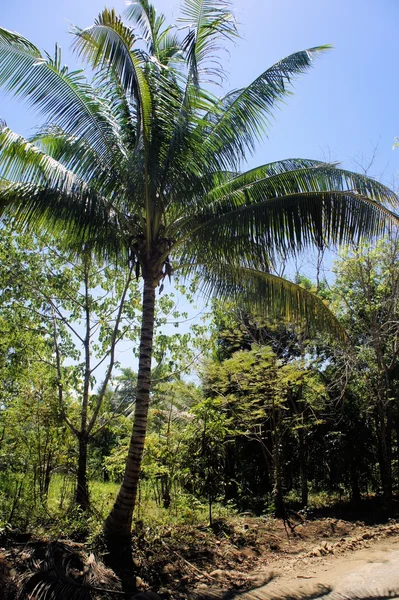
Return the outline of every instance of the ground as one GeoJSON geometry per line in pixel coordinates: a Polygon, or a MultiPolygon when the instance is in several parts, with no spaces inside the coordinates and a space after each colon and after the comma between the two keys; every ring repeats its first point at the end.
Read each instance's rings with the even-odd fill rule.
{"type": "Polygon", "coordinates": [[[396,531],[386,530],[391,534],[381,539],[371,539],[361,548],[347,550],[337,556],[320,558],[299,559],[294,568],[281,570],[278,576],[266,586],[261,587],[257,591],[260,597],[268,598],[293,596],[297,598],[307,598],[314,597],[319,592],[331,590],[325,599],[341,598],[377,598],[386,597],[399,598],[399,536],[396,531]]]}
{"type": "MultiPolygon", "coordinates": [[[[157,592],[163,599],[180,600],[190,597],[221,597],[227,591],[257,598],[282,597],[285,590],[290,590],[289,597],[315,597],[327,592],[330,586],[337,590],[337,584],[352,573],[355,578],[352,583],[366,591],[372,591],[377,585],[373,579],[367,581],[360,568],[381,570],[380,560],[390,552],[397,561],[395,574],[389,579],[388,572],[383,576],[387,586],[393,588],[397,577],[399,589],[399,521],[389,520],[384,523],[371,523],[364,520],[348,520],[331,516],[319,518],[296,515],[291,522],[291,527],[279,520],[242,515],[230,519],[216,521],[212,528],[188,526],[164,527],[155,531],[138,522],[133,542],[133,566],[138,590],[144,592],[151,590],[157,592]]],[[[20,598],[36,598],[32,593],[35,585],[57,590],[84,586],[88,598],[118,597],[114,592],[121,594],[122,586],[111,570],[104,566],[107,557],[99,539],[90,547],[86,544],[65,540],[52,541],[9,532],[0,541],[0,576],[2,580],[3,598],[13,598],[25,584],[25,592],[20,598]]]]}

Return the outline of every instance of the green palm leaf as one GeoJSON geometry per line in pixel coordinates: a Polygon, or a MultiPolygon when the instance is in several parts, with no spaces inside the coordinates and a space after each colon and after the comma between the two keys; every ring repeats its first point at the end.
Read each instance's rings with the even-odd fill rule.
{"type": "Polygon", "coordinates": [[[203,143],[207,145],[209,154],[230,167],[237,167],[245,157],[247,151],[253,153],[257,142],[267,134],[274,109],[279,102],[292,93],[292,83],[297,76],[307,71],[312,65],[314,59],[331,47],[325,45],[298,52],[290,55],[278,62],[259,76],[247,87],[229,92],[225,97],[217,101],[205,118],[210,124],[205,128],[203,143]]]}
{"type": "Polygon", "coordinates": [[[67,190],[77,186],[81,186],[82,182],[74,172],[68,169],[62,164],[49,155],[43,152],[35,145],[26,140],[5,126],[0,132],[0,160],[2,167],[2,176],[13,181],[20,182],[29,182],[33,184],[45,183],[49,186],[67,190]]]}
{"type": "MultiPolygon", "coordinates": [[[[45,126],[38,131],[30,140],[39,151],[55,160],[70,171],[83,182],[106,194],[111,196],[120,195],[123,189],[123,176],[122,164],[117,165],[118,170],[109,167],[89,144],[81,138],[71,136],[64,132],[61,128],[52,126],[45,126]]],[[[24,160],[29,161],[29,155],[24,160]]],[[[16,180],[15,176],[11,178],[16,180]]]]}
{"type": "Polygon", "coordinates": [[[124,14],[128,20],[132,22],[133,26],[139,30],[147,45],[148,53],[155,58],[163,65],[168,65],[171,59],[176,57],[177,54],[181,54],[181,50],[179,41],[176,35],[172,33],[173,27],[171,26],[162,29],[166,19],[164,15],[158,15],[153,5],[146,0],[137,0],[129,2],[124,14]]]}
{"type": "Polygon", "coordinates": [[[220,43],[220,39],[229,40],[237,36],[235,20],[231,11],[231,3],[227,0],[216,2],[212,0],[184,0],[182,7],[182,17],[178,21],[188,28],[188,32],[181,45],[185,53],[189,71],[188,79],[199,85],[200,75],[204,75],[211,81],[224,79],[224,73],[221,62],[217,57],[218,53],[222,48],[220,43]]]}
{"type": "Polygon", "coordinates": [[[209,252],[210,256],[226,252],[230,260],[234,260],[234,256],[255,256],[267,266],[279,255],[294,254],[312,244],[322,245],[357,242],[366,231],[369,236],[380,234],[389,223],[398,223],[398,216],[386,207],[386,203],[392,206],[397,197],[382,184],[360,175],[339,169],[334,166],[300,159],[293,159],[264,166],[230,179],[227,183],[217,186],[205,197],[203,210],[176,221],[170,235],[176,236],[177,244],[181,246],[184,258],[195,248],[196,262],[200,255],[209,252]],[[215,236],[219,237],[219,249],[214,247],[215,236]]]}
{"type": "Polygon", "coordinates": [[[92,244],[96,252],[104,257],[127,256],[127,244],[121,244],[122,227],[117,214],[110,213],[108,203],[91,189],[78,187],[65,190],[40,186],[27,183],[16,183],[2,178],[0,182],[0,217],[11,212],[16,225],[21,228],[28,227],[34,222],[38,228],[59,233],[64,233],[72,244],[86,242],[92,244]]]}
{"type": "Polygon", "coordinates": [[[223,262],[207,262],[203,264],[182,267],[182,273],[189,275],[198,274],[203,282],[202,290],[205,295],[209,297],[213,296],[225,300],[233,300],[241,306],[254,309],[267,314],[275,319],[307,327],[309,331],[314,333],[321,330],[327,331],[342,341],[348,341],[348,335],[335,316],[324,302],[317,296],[299,285],[278,276],[242,266],[236,266],[223,262]]]}
{"type": "Polygon", "coordinates": [[[139,129],[147,140],[150,134],[149,121],[151,110],[151,93],[144,72],[145,62],[141,53],[133,48],[136,40],[130,29],[124,25],[121,19],[115,14],[114,10],[105,9],[98,17],[93,26],[84,30],[75,27],[74,32],[76,36],[75,47],[79,55],[89,62],[94,68],[105,67],[111,69],[118,79],[129,101],[137,106],[136,110],[141,117],[137,122],[139,129]]]}
{"type": "Polygon", "coordinates": [[[110,164],[116,162],[121,150],[115,142],[119,138],[115,135],[116,121],[107,109],[107,105],[101,101],[80,71],[68,72],[67,67],[61,67],[61,55],[57,47],[54,60],[48,56],[44,58],[36,47],[20,35],[0,28],[0,85],[21,99],[25,99],[50,121],[58,125],[70,134],[84,138],[110,164]]]}

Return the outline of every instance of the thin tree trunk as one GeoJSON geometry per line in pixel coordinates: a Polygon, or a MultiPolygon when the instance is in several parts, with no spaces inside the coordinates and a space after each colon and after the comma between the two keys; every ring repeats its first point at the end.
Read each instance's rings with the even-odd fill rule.
{"type": "MultiPolygon", "coordinates": [[[[397,447],[396,458],[397,464],[399,467],[399,418],[398,415],[395,419],[396,440],[396,449],[397,447]]],[[[397,474],[397,478],[396,485],[397,489],[399,489],[399,470],[398,468],[397,474]]]]}
{"type": "Polygon", "coordinates": [[[226,448],[224,470],[225,479],[226,483],[225,488],[225,501],[233,500],[237,500],[238,492],[236,477],[236,446],[237,438],[235,437],[234,439],[228,438],[228,443],[226,444],[226,448]]]}
{"type": "Polygon", "coordinates": [[[86,511],[89,506],[89,492],[87,478],[87,447],[88,441],[86,435],[79,435],[79,450],[78,463],[77,484],[75,500],[77,505],[81,508],[82,511],[86,511]]]}
{"type": "Polygon", "coordinates": [[[150,393],[151,375],[151,364],[154,328],[155,294],[155,288],[152,282],[145,281],[143,294],[142,321],[136,398],[133,429],[130,444],[123,480],[113,508],[104,525],[104,531],[109,544],[130,541],[133,511],[135,507],[146,432],[150,393]]]}
{"type": "Polygon", "coordinates": [[[359,484],[359,479],[355,461],[354,461],[353,456],[350,460],[349,469],[350,480],[351,496],[351,501],[354,507],[359,507],[361,500],[361,496],[359,484]]]}
{"type": "Polygon", "coordinates": [[[89,287],[89,264],[86,259],[84,264],[85,270],[84,278],[85,290],[85,320],[86,330],[84,342],[85,366],[83,392],[81,412],[81,421],[80,430],[77,434],[78,440],[78,465],[77,486],[76,490],[75,501],[82,511],[86,511],[89,505],[89,492],[87,480],[87,447],[88,443],[87,426],[91,371],[90,352],[91,333],[90,312],[89,287]]]}
{"type": "Polygon", "coordinates": [[[283,496],[282,475],[281,461],[280,456],[280,451],[277,443],[274,449],[274,484],[273,493],[275,509],[275,517],[285,519],[286,514],[284,500],[283,496]]]}
{"type": "Polygon", "coordinates": [[[283,479],[281,458],[280,416],[280,411],[279,407],[275,408],[273,404],[273,417],[274,435],[273,433],[274,440],[273,455],[274,477],[274,484],[273,493],[275,509],[275,517],[285,519],[286,517],[286,513],[283,494],[283,479]]]}
{"type": "Polygon", "coordinates": [[[304,429],[300,428],[298,431],[299,445],[300,480],[301,482],[301,503],[304,508],[308,505],[308,487],[307,450],[307,446],[304,429]]]}

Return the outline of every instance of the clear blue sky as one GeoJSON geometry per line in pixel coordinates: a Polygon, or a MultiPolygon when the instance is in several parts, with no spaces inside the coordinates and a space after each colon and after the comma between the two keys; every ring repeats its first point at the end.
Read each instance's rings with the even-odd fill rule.
{"type": "MultiPolygon", "coordinates": [[[[335,48],[315,62],[314,69],[296,83],[294,96],[276,114],[277,118],[268,140],[259,149],[251,165],[289,157],[330,158],[343,161],[346,167],[353,167],[352,158],[361,159],[362,154],[369,155],[372,145],[379,144],[379,155],[370,173],[390,183],[399,167],[399,150],[392,151],[393,138],[399,134],[398,106],[399,102],[399,80],[398,76],[399,38],[397,27],[399,20],[399,1],[394,0],[233,0],[242,37],[226,59],[231,87],[238,87],[248,82],[279,59],[294,51],[330,42],[335,48]]],[[[65,63],[76,67],[76,62],[69,49],[71,37],[68,33],[68,23],[75,23],[84,27],[90,25],[97,14],[105,5],[115,7],[120,13],[124,8],[124,2],[116,0],[107,4],[101,0],[28,0],[3,0],[0,18],[1,26],[16,30],[26,36],[40,48],[52,52],[56,40],[63,49],[65,63]]],[[[0,96],[0,114],[15,131],[26,133],[37,124],[38,120],[25,106],[0,96]]],[[[172,19],[178,15],[180,0],[155,0],[154,5],[172,19]]]]}

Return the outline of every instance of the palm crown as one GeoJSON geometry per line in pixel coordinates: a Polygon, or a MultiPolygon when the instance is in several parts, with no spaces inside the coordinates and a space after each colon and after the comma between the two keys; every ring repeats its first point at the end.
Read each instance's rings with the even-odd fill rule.
{"type": "MultiPolygon", "coordinates": [[[[227,0],[184,0],[179,27],[170,27],[146,0],[131,3],[126,10],[127,25],[111,10],[104,10],[89,29],[74,28],[76,52],[87,62],[95,74],[90,84],[81,71],[71,72],[61,64],[61,54],[56,47],[55,57],[43,56],[35,46],[16,33],[0,29],[0,84],[18,97],[24,98],[45,117],[45,124],[29,142],[4,126],[0,134],[0,204],[2,212],[12,211],[17,222],[63,228],[71,238],[90,243],[109,259],[134,261],[137,273],[144,277],[143,331],[138,383],[137,407],[143,399],[141,417],[145,416],[149,390],[154,290],[164,277],[178,270],[185,276],[201,275],[206,291],[223,296],[240,295],[242,299],[281,309],[289,316],[302,316],[335,328],[336,321],[322,303],[305,290],[269,273],[276,259],[293,254],[314,243],[318,245],[356,241],[362,234],[376,234],[394,214],[386,207],[397,202],[393,193],[374,180],[315,160],[292,159],[266,164],[246,172],[240,170],[247,154],[252,153],[258,140],[266,134],[275,105],[290,92],[292,80],[311,66],[312,60],[327,48],[319,47],[292,54],[268,69],[246,87],[229,92],[220,99],[210,92],[211,84],[223,80],[223,70],[218,58],[221,42],[236,37],[236,26],[227,0]]],[[[126,476],[124,482],[134,496],[134,481],[126,476]]],[[[136,430],[136,459],[140,459],[139,434],[136,430]]]]}

